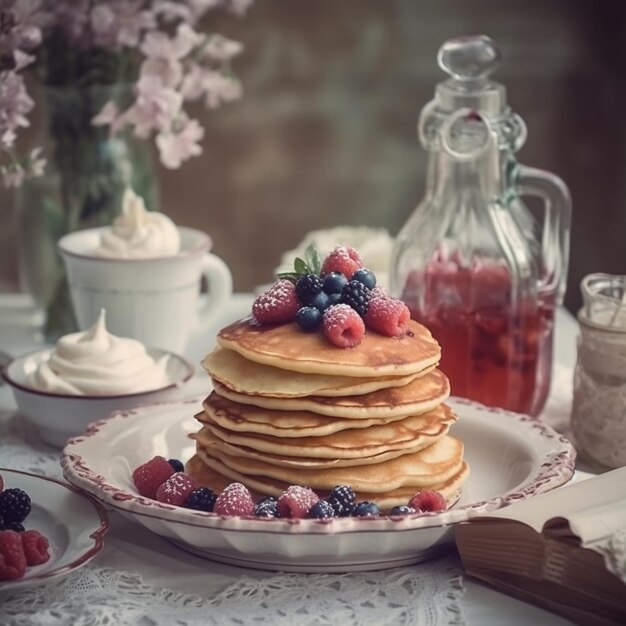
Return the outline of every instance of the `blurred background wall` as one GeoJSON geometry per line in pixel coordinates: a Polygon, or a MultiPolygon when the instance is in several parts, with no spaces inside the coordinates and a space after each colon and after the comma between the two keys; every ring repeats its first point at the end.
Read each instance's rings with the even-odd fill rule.
{"type": "MultiPolygon", "coordinates": [[[[504,60],[495,78],[507,86],[509,103],[527,122],[530,137],[518,155],[522,162],[557,173],[570,185],[574,204],[570,269],[566,302],[571,311],[580,306],[578,284],[582,276],[592,271],[626,273],[625,253],[626,215],[626,3],[609,0],[469,0],[258,0],[242,21],[225,14],[207,25],[246,44],[245,52],[235,63],[246,93],[241,101],[211,113],[195,111],[207,128],[203,154],[176,171],[160,170],[162,207],[177,223],[206,230],[214,239],[214,250],[232,266],[236,290],[248,290],[268,280],[283,251],[295,246],[309,230],[342,224],[384,226],[394,235],[423,195],[426,159],[415,133],[418,114],[443,76],[436,66],[436,50],[445,39],[464,34],[488,34],[500,44],[504,60]]],[[[18,255],[13,194],[0,192],[0,292],[19,289],[18,255]]]]}

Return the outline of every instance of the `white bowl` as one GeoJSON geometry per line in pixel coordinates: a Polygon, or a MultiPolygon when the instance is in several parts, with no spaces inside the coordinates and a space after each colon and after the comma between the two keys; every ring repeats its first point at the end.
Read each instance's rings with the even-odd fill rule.
{"type": "Polygon", "coordinates": [[[28,377],[41,362],[49,358],[52,347],[16,358],[10,362],[2,372],[3,378],[13,390],[14,397],[20,413],[39,428],[43,439],[53,446],[62,448],[70,437],[81,434],[85,431],[89,423],[103,418],[115,411],[125,410],[174,399],[180,397],[180,388],[194,376],[194,368],[191,363],[179,355],[159,349],[149,349],[148,353],[156,359],[168,354],[167,372],[171,383],[166,386],[149,391],[115,396],[71,395],[38,390],[29,386],[28,377]]]}

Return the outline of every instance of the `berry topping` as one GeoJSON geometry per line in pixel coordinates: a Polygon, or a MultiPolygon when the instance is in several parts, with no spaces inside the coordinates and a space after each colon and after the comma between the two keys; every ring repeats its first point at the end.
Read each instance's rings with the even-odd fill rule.
{"type": "Polygon", "coordinates": [[[323,317],[322,313],[319,309],[312,306],[309,306],[300,308],[296,315],[296,322],[304,331],[314,331],[320,326],[323,317]]]}
{"type": "Polygon", "coordinates": [[[218,497],[214,507],[214,512],[220,515],[229,516],[237,516],[248,517],[254,515],[254,503],[251,495],[247,488],[241,483],[236,482],[228,485],[218,497]]]}
{"type": "Polygon", "coordinates": [[[278,512],[279,517],[288,518],[305,518],[309,509],[320,499],[310,488],[297,485],[291,485],[287,490],[282,493],[277,502],[278,512]]]}
{"type": "Polygon", "coordinates": [[[316,308],[322,312],[326,310],[331,304],[330,296],[324,292],[320,292],[313,298],[310,305],[316,308]]]}
{"type": "Polygon", "coordinates": [[[356,311],[346,304],[338,304],[330,307],[324,312],[323,327],[325,336],[335,345],[342,348],[352,348],[360,343],[365,332],[365,327],[362,319],[356,311]]]}
{"type": "Polygon", "coordinates": [[[370,300],[368,310],[364,317],[366,325],[373,330],[385,336],[396,337],[402,336],[407,331],[410,314],[408,307],[401,300],[389,298],[379,297],[370,300]]]}
{"type": "Polygon", "coordinates": [[[357,504],[352,512],[352,516],[361,518],[378,517],[380,514],[380,508],[374,503],[366,501],[357,504]]]}
{"type": "Polygon", "coordinates": [[[392,516],[405,516],[416,512],[414,508],[410,506],[403,505],[401,506],[396,506],[391,509],[390,514],[392,516]]]}
{"type": "Polygon", "coordinates": [[[24,532],[25,528],[23,524],[15,522],[5,522],[0,524],[0,530],[12,530],[19,533],[24,532]]]}
{"type": "Polygon", "coordinates": [[[168,462],[174,470],[174,472],[184,472],[184,465],[180,460],[176,459],[172,458],[174,459],[169,459],[168,462]]]}
{"type": "Polygon", "coordinates": [[[268,496],[260,499],[255,508],[254,513],[257,517],[273,518],[278,516],[277,498],[272,496],[268,496]]]}
{"type": "Polygon", "coordinates": [[[156,497],[158,487],[176,472],[168,461],[163,456],[156,456],[147,462],[141,465],[134,470],[132,475],[133,481],[140,495],[153,499],[156,497]]]}
{"type": "Polygon", "coordinates": [[[312,506],[307,513],[307,517],[313,519],[329,519],[335,517],[335,511],[332,505],[328,501],[324,500],[320,500],[312,506]]]}
{"type": "Polygon", "coordinates": [[[49,544],[48,539],[35,530],[28,530],[20,534],[24,554],[28,565],[39,565],[48,561],[50,557],[49,550],[48,552],[49,544]]]}
{"type": "Polygon", "coordinates": [[[331,251],[322,264],[321,273],[326,274],[333,272],[338,272],[344,274],[346,278],[350,279],[357,270],[363,268],[363,261],[359,253],[349,246],[338,246],[332,251],[331,251]]]}
{"type": "Polygon", "coordinates": [[[0,581],[13,580],[21,578],[25,573],[27,562],[23,547],[20,534],[12,530],[0,531],[0,581]]]}
{"type": "Polygon", "coordinates": [[[158,487],[156,494],[156,499],[160,502],[180,506],[184,505],[192,492],[200,486],[192,477],[183,472],[178,472],[174,474],[158,487]]]}
{"type": "Polygon", "coordinates": [[[354,508],[356,500],[356,496],[352,488],[346,485],[335,486],[327,500],[334,510],[335,514],[339,517],[345,517],[350,516],[354,508]]]}
{"type": "Polygon", "coordinates": [[[350,280],[343,288],[341,296],[341,301],[351,307],[361,316],[363,316],[367,313],[370,299],[370,290],[362,283],[357,280],[350,280]]]}
{"type": "Polygon", "coordinates": [[[193,490],[189,495],[184,505],[187,508],[202,511],[209,512],[213,511],[217,496],[212,490],[206,487],[200,487],[193,490]]]}
{"type": "Polygon", "coordinates": [[[310,305],[314,297],[318,295],[322,290],[322,280],[317,274],[305,274],[298,279],[295,285],[296,294],[300,301],[305,305],[310,305]]]}
{"type": "Polygon", "coordinates": [[[254,302],[252,308],[252,312],[255,319],[262,324],[275,324],[289,322],[294,320],[297,312],[301,307],[297,297],[294,284],[289,280],[283,279],[276,282],[269,290],[258,297],[254,302]]]}
{"type": "Polygon", "coordinates": [[[346,285],[348,281],[344,274],[337,272],[331,272],[324,277],[323,282],[323,291],[328,294],[341,294],[342,289],[346,285]]]}
{"type": "Polygon", "coordinates": [[[31,511],[31,499],[24,491],[18,488],[12,488],[4,490],[0,494],[0,515],[3,519],[6,527],[12,524],[20,524],[24,521],[31,511]]]}
{"type": "Polygon", "coordinates": [[[423,490],[415,494],[408,503],[410,507],[414,508],[416,512],[431,512],[442,511],[447,508],[446,502],[443,496],[440,492],[432,490],[423,490]]]}
{"type": "Polygon", "coordinates": [[[390,297],[385,288],[379,285],[378,285],[371,289],[370,296],[370,300],[374,299],[375,298],[390,298],[390,297]]]}
{"type": "Polygon", "coordinates": [[[356,271],[352,277],[352,280],[358,281],[370,290],[375,288],[376,284],[376,277],[374,273],[367,269],[363,268],[356,271]]]}

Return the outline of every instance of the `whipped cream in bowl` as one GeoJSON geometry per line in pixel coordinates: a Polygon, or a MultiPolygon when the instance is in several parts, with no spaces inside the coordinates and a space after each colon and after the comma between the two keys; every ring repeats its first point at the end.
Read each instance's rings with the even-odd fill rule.
{"type": "Polygon", "coordinates": [[[144,347],[141,342],[113,335],[107,331],[103,310],[93,326],[86,331],[69,334],[61,338],[54,347],[28,354],[14,359],[1,374],[12,389],[19,412],[38,427],[44,440],[61,448],[71,436],[82,434],[90,423],[108,416],[113,412],[181,397],[182,388],[193,376],[194,368],[186,359],[172,352],[144,347]]]}

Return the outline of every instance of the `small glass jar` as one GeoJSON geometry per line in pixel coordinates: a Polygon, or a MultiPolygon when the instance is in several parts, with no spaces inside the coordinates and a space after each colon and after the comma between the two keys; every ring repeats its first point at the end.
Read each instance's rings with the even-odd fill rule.
{"type": "Polygon", "coordinates": [[[579,313],[580,333],[578,341],[578,355],[574,379],[574,394],[571,424],[577,447],[582,458],[602,468],[612,469],[626,465],[626,276],[613,276],[606,274],[593,274],[584,278],[581,285],[585,305],[579,313]]]}

